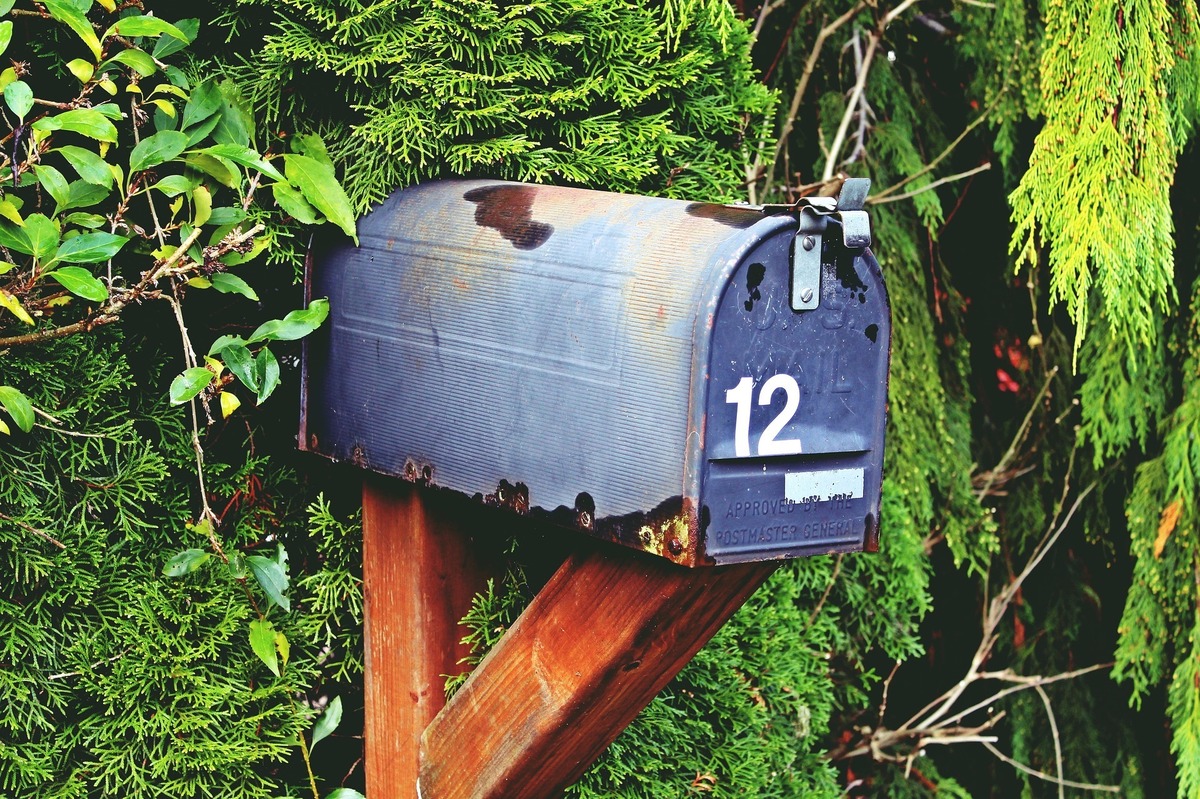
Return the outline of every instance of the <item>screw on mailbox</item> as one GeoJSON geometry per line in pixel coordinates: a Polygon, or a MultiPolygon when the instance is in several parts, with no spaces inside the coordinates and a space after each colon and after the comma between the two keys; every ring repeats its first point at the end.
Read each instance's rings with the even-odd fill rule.
{"type": "MultiPolygon", "coordinates": [[[[805,236],[802,243],[803,247],[806,251],[811,251],[815,245],[815,239],[811,236],[805,236]]],[[[804,300],[807,301],[808,297],[804,300]]]]}

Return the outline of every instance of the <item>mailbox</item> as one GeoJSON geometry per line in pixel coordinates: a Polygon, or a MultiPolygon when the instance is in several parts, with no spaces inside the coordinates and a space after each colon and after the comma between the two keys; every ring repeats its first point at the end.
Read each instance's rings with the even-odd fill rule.
{"type": "Polygon", "coordinates": [[[877,548],[890,339],[889,307],[880,268],[869,250],[864,181],[848,181],[839,198],[814,198],[785,209],[731,206],[494,181],[444,181],[400,189],[358,223],[361,246],[332,245],[311,254],[307,289],[310,296],[330,298],[329,321],[306,343],[300,447],[336,460],[455,492],[694,566],[877,548]]]}

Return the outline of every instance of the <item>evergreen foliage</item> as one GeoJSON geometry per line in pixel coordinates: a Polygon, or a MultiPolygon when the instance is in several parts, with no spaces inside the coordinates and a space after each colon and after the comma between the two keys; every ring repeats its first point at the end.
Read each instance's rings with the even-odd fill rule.
{"type": "Polygon", "coordinates": [[[648,4],[609,0],[496,3],[489,0],[366,3],[355,0],[240,0],[220,17],[241,42],[264,36],[265,44],[231,64],[231,73],[270,126],[322,130],[337,161],[346,166],[346,188],[361,211],[397,187],[441,176],[485,174],[503,178],[734,200],[740,195],[730,176],[741,173],[741,141],[749,119],[761,119],[774,100],[755,78],[745,57],[749,34],[722,0],[665,0],[648,4]],[[252,25],[262,14],[263,8],[270,25],[252,25]]]}

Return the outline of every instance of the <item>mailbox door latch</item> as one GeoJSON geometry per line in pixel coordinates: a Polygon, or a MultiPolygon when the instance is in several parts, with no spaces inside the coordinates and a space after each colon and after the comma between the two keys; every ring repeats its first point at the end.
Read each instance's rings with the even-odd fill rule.
{"type": "Polygon", "coordinates": [[[844,181],[838,198],[804,198],[790,206],[764,206],[764,212],[785,211],[796,214],[799,225],[797,234],[792,244],[791,260],[792,268],[791,303],[794,311],[816,310],[820,303],[820,283],[825,234],[831,217],[836,217],[841,224],[843,244],[846,248],[859,249],[869,246],[871,242],[870,222],[864,207],[870,184],[869,179],[849,178],[844,181]]]}

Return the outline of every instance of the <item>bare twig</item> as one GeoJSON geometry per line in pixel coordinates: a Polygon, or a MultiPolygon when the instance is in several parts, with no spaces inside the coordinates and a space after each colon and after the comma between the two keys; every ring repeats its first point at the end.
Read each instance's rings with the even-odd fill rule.
{"type": "Polygon", "coordinates": [[[986,162],[974,168],[960,173],[943,177],[917,189],[894,196],[869,198],[869,203],[880,204],[905,200],[947,184],[973,176],[991,168],[991,162],[986,162]]]}
{"type": "MultiPolygon", "coordinates": [[[[846,108],[830,146],[822,175],[823,180],[831,179],[839,159],[849,125],[857,109],[859,101],[864,91],[867,78],[879,43],[882,37],[882,28],[870,35],[855,82],[848,99],[846,108]]],[[[909,5],[916,0],[905,0],[909,5]]]]}
{"type": "Polygon", "coordinates": [[[775,0],[772,2],[769,0],[764,0],[751,35],[752,42],[757,41],[767,17],[773,12],[787,4],[788,0],[775,0]]]}
{"type": "Polygon", "coordinates": [[[998,475],[1005,471],[1012,460],[1016,455],[1019,447],[1027,435],[1031,427],[1034,415],[1048,391],[1058,371],[1058,367],[1054,366],[1049,372],[1041,388],[1031,404],[1011,443],[995,467],[990,471],[984,484],[976,493],[977,499],[982,499],[988,495],[996,481],[998,475]]]}
{"type": "Polygon", "coordinates": [[[8,515],[0,512],[0,518],[11,522],[36,535],[37,535],[61,550],[65,550],[66,546],[48,533],[25,522],[8,515]]]}
{"type": "MultiPolygon", "coordinates": [[[[830,36],[854,19],[857,14],[867,7],[867,0],[861,0],[839,17],[822,27],[805,62],[804,68],[792,96],[791,104],[769,165],[765,171],[765,181],[761,193],[764,198],[768,195],[773,183],[775,171],[790,134],[793,128],[806,90],[826,41],[830,36]]],[[[756,160],[752,174],[756,176],[762,169],[761,154],[756,160]]]]}
{"type": "Polygon", "coordinates": [[[811,627],[827,600],[836,583],[844,557],[844,553],[838,553],[835,558],[835,564],[827,585],[822,595],[814,608],[806,625],[805,632],[811,627]]]}
{"type": "Polygon", "coordinates": [[[1061,787],[1068,787],[1099,792],[1120,793],[1120,786],[1086,783],[1058,778],[1032,768],[1004,754],[990,742],[981,742],[986,749],[1003,762],[1027,774],[1052,783],[1056,783],[1061,787]]]}
{"type": "Polygon", "coordinates": [[[1055,714],[1048,695],[1042,685],[1038,684],[1034,688],[1042,701],[1046,711],[1051,729],[1054,746],[1059,799],[1065,799],[1063,780],[1063,760],[1061,742],[1055,714]]]}

